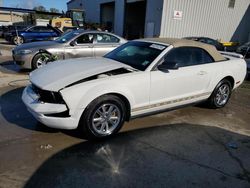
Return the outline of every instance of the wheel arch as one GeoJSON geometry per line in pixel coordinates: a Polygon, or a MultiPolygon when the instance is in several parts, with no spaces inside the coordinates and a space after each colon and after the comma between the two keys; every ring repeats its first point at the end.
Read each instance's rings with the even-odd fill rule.
{"type": "Polygon", "coordinates": [[[235,81],[233,77],[231,76],[227,76],[220,80],[220,81],[224,80],[228,80],[230,82],[232,89],[233,89],[235,85],[235,81]]]}
{"type": "MultiPolygon", "coordinates": [[[[88,106],[89,105],[95,100],[104,96],[108,96],[112,95],[117,97],[121,99],[124,104],[126,109],[124,110],[126,110],[125,113],[125,120],[128,121],[129,121],[131,114],[131,105],[128,99],[123,95],[119,93],[115,92],[109,92],[111,93],[106,93],[96,97],[90,102],[89,102],[88,106]]],[[[84,114],[87,108],[85,108],[84,111],[83,110],[81,117],[84,114]]]]}
{"type": "Polygon", "coordinates": [[[31,60],[31,68],[34,69],[34,58],[39,54],[41,53],[38,51],[33,55],[33,56],[31,60]]]}
{"type": "Polygon", "coordinates": [[[47,53],[49,56],[50,54],[48,51],[44,50],[44,52],[42,52],[39,50],[36,52],[35,52],[31,60],[31,68],[34,69],[34,58],[38,55],[43,53],[47,53]]]}
{"type": "Polygon", "coordinates": [[[122,100],[124,102],[126,110],[126,117],[125,115],[126,119],[124,120],[129,121],[131,114],[131,106],[129,100],[123,95],[119,93],[109,93],[105,95],[112,95],[116,96],[122,100]]]}

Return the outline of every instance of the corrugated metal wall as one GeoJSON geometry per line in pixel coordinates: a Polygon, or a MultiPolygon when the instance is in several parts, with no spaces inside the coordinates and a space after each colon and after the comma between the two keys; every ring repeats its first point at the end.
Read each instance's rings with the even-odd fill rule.
{"type": "Polygon", "coordinates": [[[75,0],[67,4],[68,5],[68,9],[80,8],[79,6],[81,2],[83,6],[85,11],[86,19],[87,22],[98,23],[100,22],[101,9],[101,5],[102,3],[106,3],[115,2],[115,9],[114,28],[114,32],[117,34],[122,36],[123,32],[123,26],[125,1],[123,0],[75,0]]]}
{"type": "Polygon", "coordinates": [[[146,0],[146,10],[145,27],[145,31],[144,36],[147,37],[159,37],[160,33],[161,25],[162,12],[163,4],[163,0],[146,0]]]}
{"type": "Polygon", "coordinates": [[[67,8],[68,10],[73,9],[79,9],[84,8],[80,6],[82,2],[82,0],[70,0],[72,1],[68,1],[67,4],[67,8]]]}
{"type": "Polygon", "coordinates": [[[221,39],[225,41],[236,40],[242,42],[246,41],[249,35],[250,27],[250,12],[249,8],[250,0],[235,0],[235,8],[228,8],[229,0],[164,0],[162,19],[161,28],[161,37],[175,37],[198,36],[206,36],[217,39],[221,39]],[[178,11],[182,11],[182,18],[178,20],[179,19],[174,19],[174,10],[178,11]]]}

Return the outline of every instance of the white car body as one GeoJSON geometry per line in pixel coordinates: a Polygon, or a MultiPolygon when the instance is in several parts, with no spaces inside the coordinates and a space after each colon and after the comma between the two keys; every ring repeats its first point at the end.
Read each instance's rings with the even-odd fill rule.
{"type": "MultiPolygon", "coordinates": [[[[39,96],[33,90],[31,85],[27,86],[23,92],[22,99],[29,110],[37,120],[50,127],[64,129],[77,129],[79,121],[85,109],[92,101],[101,96],[108,94],[114,94],[125,99],[128,103],[130,109],[127,109],[131,118],[166,110],[202,101],[208,99],[218,83],[227,76],[234,79],[233,89],[237,88],[244,80],[246,73],[246,62],[239,56],[233,57],[233,54],[224,55],[228,60],[220,62],[193,66],[181,67],[176,70],[171,70],[167,73],[159,70],[154,70],[155,65],[159,62],[161,58],[174,47],[169,44],[156,59],[147,67],[145,71],[138,71],[127,65],[107,58],[83,58],[54,62],[40,69],[33,71],[30,75],[30,79],[31,83],[40,89],[59,93],[65,103],[58,104],[43,102],[39,101],[39,96]],[[110,76],[107,72],[119,69],[123,69],[129,72],[110,76]],[[50,116],[50,114],[61,113],[68,110],[69,117],[60,117],[50,116]],[[96,74],[97,78],[87,79],[96,74]]],[[[156,41],[155,44],[161,44],[156,41]]]]}

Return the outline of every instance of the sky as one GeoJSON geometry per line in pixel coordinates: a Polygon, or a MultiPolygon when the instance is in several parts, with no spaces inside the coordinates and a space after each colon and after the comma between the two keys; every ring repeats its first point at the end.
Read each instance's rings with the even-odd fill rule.
{"type": "Polygon", "coordinates": [[[18,8],[32,9],[36,6],[42,5],[43,6],[48,10],[51,8],[56,8],[61,12],[62,10],[65,11],[67,10],[67,5],[66,3],[70,0],[2,0],[3,2],[3,7],[7,7],[18,8]]]}

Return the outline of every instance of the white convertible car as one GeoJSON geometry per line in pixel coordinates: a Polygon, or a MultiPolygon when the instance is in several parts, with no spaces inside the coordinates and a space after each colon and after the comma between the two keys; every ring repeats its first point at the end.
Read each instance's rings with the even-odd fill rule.
{"type": "Polygon", "coordinates": [[[213,108],[219,108],[225,106],[230,97],[232,90],[238,87],[244,80],[246,73],[246,63],[239,54],[221,54],[212,46],[197,42],[181,39],[157,38],[149,39],[137,40],[129,42],[119,47],[101,58],[86,58],[72,59],[54,62],[30,73],[30,77],[31,85],[27,86],[23,92],[22,99],[29,110],[37,120],[50,127],[65,129],[73,129],[80,128],[88,137],[107,137],[119,131],[125,121],[127,121],[131,118],[152,114],[199,102],[206,101],[208,105],[213,108]]]}

